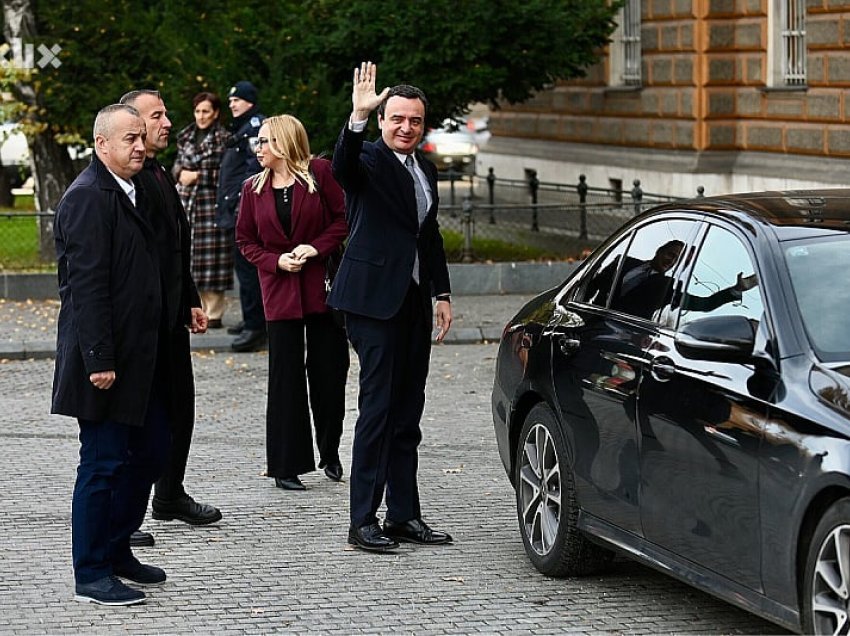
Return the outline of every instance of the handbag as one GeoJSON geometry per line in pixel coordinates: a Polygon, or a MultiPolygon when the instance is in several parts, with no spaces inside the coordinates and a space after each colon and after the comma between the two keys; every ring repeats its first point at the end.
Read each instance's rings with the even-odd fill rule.
{"type": "MultiPolygon", "coordinates": [[[[326,257],[325,264],[324,286],[326,294],[330,293],[344,254],[345,247],[342,243],[337,250],[331,253],[326,257]]],[[[313,178],[319,193],[323,216],[324,216],[329,225],[330,221],[326,203],[321,185],[313,173],[313,178]]],[[[343,329],[345,328],[345,314],[340,310],[329,306],[329,310],[337,326],[343,329]]]]}
{"type": "Polygon", "coordinates": [[[327,256],[325,264],[325,269],[324,284],[326,293],[330,293],[334,281],[344,253],[344,246],[340,245],[339,249],[327,256]]]}

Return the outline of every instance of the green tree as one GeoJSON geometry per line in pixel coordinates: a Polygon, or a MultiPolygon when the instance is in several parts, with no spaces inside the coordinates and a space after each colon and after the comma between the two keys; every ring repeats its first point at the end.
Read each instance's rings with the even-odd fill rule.
{"type": "MultiPolygon", "coordinates": [[[[15,34],[9,27],[9,6],[31,10],[31,28],[22,34],[36,43],[61,46],[60,66],[39,69],[15,91],[30,108],[25,119],[59,144],[90,144],[92,121],[97,110],[133,88],[154,87],[163,91],[176,130],[191,121],[191,96],[199,90],[214,90],[226,98],[226,89],[239,79],[249,79],[259,87],[261,107],[267,115],[288,112],[300,117],[310,133],[314,152],[329,152],[350,108],[351,71],[363,59],[378,63],[380,85],[408,83],[420,86],[430,98],[429,123],[434,126],[447,116],[461,114],[471,102],[519,102],[558,79],[575,77],[594,61],[613,28],[612,18],[618,5],[607,0],[404,0],[392,4],[381,0],[297,0],[224,2],[220,0],[149,0],[145,3],[119,0],[104,4],[101,0],[4,0],[7,39],[15,34]]],[[[72,171],[54,162],[71,164],[67,157],[52,157],[49,164],[65,186],[72,171]]],[[[54,207],[59,196],[53,187],[44,205],[54,207]]],[[[35,163],[42,161],[35,146],[35,163]]]]}

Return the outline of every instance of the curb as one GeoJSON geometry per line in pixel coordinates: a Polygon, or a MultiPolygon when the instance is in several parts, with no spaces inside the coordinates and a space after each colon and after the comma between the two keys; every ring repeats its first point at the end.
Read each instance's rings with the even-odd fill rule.
{"type": "MultiPolygon", "coordinates": [[[[448,265],[453,295],[491,295],[534,294],[559,284],[578,266],[577,262],[529,262],[513,263],[475,263],[471,264],[453,263],[448,265]]],[[[16,273],[0,272],[0,298],[16,301],[31,299],[58,299],[57,282],[56,272],[38,273],[16,273]]]]}
{"type": "MultiPolygon", "coordinates": [[[[14,341],[0,342],[0,360],[21,360],[54,359],[56,350],[55,342],[46,340],[28,341],[14,341]]],[[[443,341],[444,345],[471,344],[485,344],[498,342],[501,338],[501,328],[489,326],[487,327],[467,327],[452,329],[443,341]]],[[[205,334],[191,337],[190,349],[194,352],[204,352],[227,353],[239,356],[240,353],[232,351],[230,345],[234,336],[205,334]]]]}

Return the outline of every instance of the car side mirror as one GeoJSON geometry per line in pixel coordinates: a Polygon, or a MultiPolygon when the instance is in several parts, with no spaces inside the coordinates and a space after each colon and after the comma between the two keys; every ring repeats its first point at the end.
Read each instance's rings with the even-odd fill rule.
{"type": "Polygon", "coordinates": [[[703,360],[740,363],[752,361],[755,342],[755,331],[753,323],[747,317],[730,315],[701,318],[688,323],[680,330],[675,339],[676,349],[686,358],[703,360]]]}

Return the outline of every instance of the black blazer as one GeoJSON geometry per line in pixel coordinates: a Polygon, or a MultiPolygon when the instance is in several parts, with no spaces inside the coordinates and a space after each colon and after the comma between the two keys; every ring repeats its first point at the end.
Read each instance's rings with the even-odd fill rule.
{"type": "Polygon", "coordinates": [[[91,420],[112,420],[132,425],[143,425],[155,369],[161,306],[160,274],[154,232],[146,217],[144,193],[135,179],[137,204],[136,208],[96,155],[90,164],[71,184],[58,205],[54,221],[54,232],[58,263],[58,278],[61,306],[58,321],[57,347],[51,412],[91,420]],[[89,381],[90,373],[115,369],[117,382],[107,391],[94,388],[89,381]]]}
{"type": "Polygon", "coordinates": [[[190,228],[185,211],[177,193],[175,183],[170,173],[154,158],[146,158],[143,170],[135,177],[144,190],[148,203],[150,224],[154,229],[159,256],[165,302],[163,309],[168,330],[184,329],[191,321],[191,307],[201,307],[201,301],[191,273],[191,243],[190,228]]]}
{"type": "Polygon", "coordinates": [[[410,174],[390,148],[380,139],[374,142],[364,142],[364,132],[352,132],[346,124],[338,138],[332,163],[334,175],[345,191],[347,220],[350,234],[348,244],[328,300],[330,306],[349,312],[378,319],[388,319],[398,313],[411,282],[416,249],[420,256],[420,287],[426,302],[430,296],[450,292],[450,283],[442,238],[437,220],[438,200],[436,167],[417,152],[416,159],[428,179],[433,200],[423,224],[419,226],[413,182],[410,174]]]}

